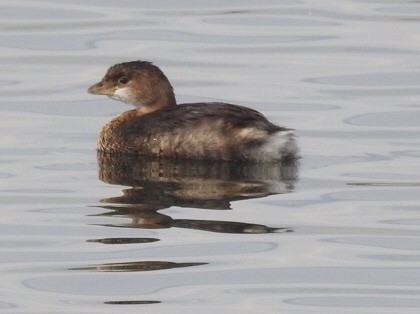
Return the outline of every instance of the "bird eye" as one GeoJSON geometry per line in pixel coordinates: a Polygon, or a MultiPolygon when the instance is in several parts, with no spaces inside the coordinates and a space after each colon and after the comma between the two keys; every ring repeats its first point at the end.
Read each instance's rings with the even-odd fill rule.
{"type": "Polygon", "coordinates": [[[129,80],[128,77],[124,76],[123,76],[118,79],[118,83],[121,85],[123,85],[127,84],[129,80]]]}

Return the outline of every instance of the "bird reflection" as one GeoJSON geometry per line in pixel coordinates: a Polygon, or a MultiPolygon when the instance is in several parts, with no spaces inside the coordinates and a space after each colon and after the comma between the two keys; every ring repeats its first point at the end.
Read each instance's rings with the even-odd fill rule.
{"type": "MultiPolygon", "coordinates": [[[[158,211],[173,206],[209,209],[228,210],[232,201],[264,197],[270,195],[290,192],[294,187],[297,177],[297,160],[287,160],[280,163],[248,163],[212,162],[189,160],[155,159],[148,159],[137,156],[113,155],[98,153],[99,176],[102,181],[111,184],[131,186],[122,190],[122,195],[103,199],[101,207],[107,210],[102,216],[114,216],[130,218],[130,223],[110,224],[106,226],[151,229],[176,227],[223,233],[255,233],[288,232],[293,230],[286,228],[275,228],[257,224],[229,221],[198,220],[186,219],[174,219],[158,211]]],[[[118,238],[114,242],[110,239],[97,239],[92,241],[103,243],[139,243],[154,242],[153,238],[140,238],[132,241],[118,238]]]]}
{"type": "Polygon", "coordinates": [[[104,304],[117,305],[141,305],[156,304],[161,303],[161,301],[149,300],[126,300],[122,301],[108,301],[104,302],[104,304]]]}
{"type": "MultiPolygon", "coordinates": [[[[280,163],[247,163],[215,162],[155,159],[146,159],[138,156],[110,155],[98,152],[99,178],[106,183],[129,186],[122,190],[122,195],[101,200],[102,208],[107,211],[98,215],[103,216],[130,218],[128,223],[109,224],[105,226],[150,229],[170,228],[174,227],[221,233],[256,234],[278,232],[293,232],[290,228],[273,227],[257,224],[232,221],[201,220],[193,219],[175,219],[159,211],[172,206],[224,210],[229,210],[231,201],[265,197],[269,195],[290,192],[294,187],[297,177],[297,165],[295,160],[284,161],[280,163]]],[[[125,272],[143,272],[206,265],[206,262],[140,261],[123,262],[88,265],[69,269],[76,271],[125,272]]],[[[114,238],[92,239],[88,242],[106,244],[139,244],[160,241],[156,238],[135,238],[118,237],[114,238]]],[[[154,300],[114,300],[104,302],[108,304],[148,304],[161,302],[154,300]]]]}
{"type": "Polygon", "coordinates": [[[108,263],[91,266],[80,267],[74,268],[70,268],[70,270],[85,270],[89,271],[112,272],[126,272],[153,271],[166,269],[188,267],[204,265],[208,263],[182,263],[162,261],[133,261],[135,262],[112,263],[108,263]]]}

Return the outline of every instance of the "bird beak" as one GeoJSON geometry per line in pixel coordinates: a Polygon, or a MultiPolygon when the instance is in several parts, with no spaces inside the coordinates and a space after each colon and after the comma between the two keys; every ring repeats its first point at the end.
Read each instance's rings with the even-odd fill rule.
{"type": "Polygon", "coordinates": [[[87,90],[88,92],[89,93],[95,95],[100,95],[113,96],[116,88],[112,86],[107,86],[101,81],[93,85],[87,90]]]}

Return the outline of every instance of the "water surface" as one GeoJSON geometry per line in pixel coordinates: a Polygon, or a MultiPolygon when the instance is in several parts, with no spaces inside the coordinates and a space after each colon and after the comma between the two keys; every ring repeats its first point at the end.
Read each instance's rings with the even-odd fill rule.
{"type": "Polygon", "coordinates": [[[1,209],[0,271],[2,275],[0,310],[9,313],[113,313],[117,312],[180,313],[187,311],[209,313],[418,313],[420,305],[420,162],[420,69],[419,52],[420,4],[414,1],[357,0],[344,2],[312,1],[147,1],[90,1],[3,1],[0,7],[2,38],[0,44],[0,136],[0,185],[1,209]],[[264,113],[276,123],[296,128],[303,157],[299,164],[256,167],[220,164],[178,164],[140,160],[110,160],[96,155],[95,143],[100,127],[113,116],[128,108],[124,104],[87,94],[85,89],[100,78],[110,64],[136,59],[151,60],[161,67],[172,81],[179,102],[202,101],[224,101],[250,106],[264,113]]]}

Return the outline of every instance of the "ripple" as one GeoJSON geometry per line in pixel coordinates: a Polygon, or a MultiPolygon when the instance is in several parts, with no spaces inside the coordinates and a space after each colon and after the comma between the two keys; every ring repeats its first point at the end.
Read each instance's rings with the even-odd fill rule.
{"type": "MultiPolygon", "coordinates": [[[[310,50],[311,54],[330,55],[334,55],[338,54],[343,55],[348,55],[353,54],[357,56],[364,55],[388,54],[389,55],[417,55],[419,52],[413,49],[407,49],[388,47],[362,46],[333,46],[326,43],[321,46],[304,46],[306,45],[293,46],[277,45],[273,43],[270,45],[258,46],[250,45],[245,48],[246,52],[254,54],[277,53],[302,54],[307,54],[308,50],[310,50]]],[[[224,45],[225,46],[200,49],[198,51],[208,51],[218,53],[224,53],[233,54],[244,53],[244,46],[237,47],[233,46],[231,47],[224,45]]]]}
{"type": "Polygon", "coordinates": [[[412,254],[408,255],[408,254],[404,255],[400,254],[364,254],[360,255],[361,258],[365,258],[373,260],[387,261],[394,262],[412,262],[419,263],[420,261],[420,255],[416,254],[412,254]]]}
{"type": "Polygon", "coordinates": [[[380,296],[336,296],[330,295],[326,297],[311,297],[297,298],[285,300],[286,303],[297,305],[316,306],[329,307],[343,307],[350,308],[354,307],[375,308],[396,308],[394,307],[403,308],[420,307],[420,299],[416,298],[399,297],[387,296],[386,297],[380,296]]]}
{"type": "Polygon", "coordinates": [[[168,30],[164,33],[159,29],[150,29],[146,30],[138,29],[131,29],[133,30],[115,31],[109,34],[109,36],[101,36],[100,40],[95,40],[92,44],[93,47],[97,45],[102,41],[106,39],[121,40],[123,39],[138,40],[142,42],[146,42],[150,40],[157,41],[163,41],[167,43],[174,42],[178,43],[183,42],[189,43],[212,44],[263,44],[276,42],[277,43],[302,42],[328,40],[335,38],[334,36],[318,35],[292,35],[275,33],[262,35],[258,34],[253,35],[244,30],[243,34],[234,34],[227,32],[215,35],[202,33],[196,33],[189,30],[187,31],[168,30]]]}
{"type": "Polygon", "coordinates": [[[207,271],[180,269],[176,272],[149,272],[126,276],[122,273],[91,273],[87,272],[82,274],[68,275],[43,276],[26,280],[23,283],[26,287],[41,291],[48,291],[56,293],[66,293],[74,295],[96,295],[100,294],[104,296],[148,294],[165,289],[176,287],[206,286],[213,285],[223,286],[228,285],[237,285],[241,287],[255,285],[276,285],[297,283],[316,284],[364,285],[379,285],[419,287],[419,282],[413,279],[420,275],[420,268],[374,267],[359,268],[331,267],[295,267],[258,269],[254,267],[247,269],[236,269],[207,271]],[[118,282],[124,284],[116,284],[118,282]]]}
{"type": "MultiPolygon", "coordinates": [[[[239,7],[242,11],[246,8],[253,7],[261,8],[261,1],[255,0],[248,0],[245,2],[242,0],[230,0],[228,3],[224,0],[217,0],[207,1],[204,3],[188,0],[177,0],[175,7],[173,0],[147,1],[127,0],[123,0],[116,2],[113,0],[101,0],[98,5],[100,7],[114,7],[118,8],[125,7],[135,8],[140,6],[143,9],[151,10],[155,9],[159,9],[159,13],[162,11],[177,11],[187,9],[195,9],[206,10],[214,8],[231,8],[230,10],[234,12],[239,10],[231,9],[237,7],[239,7]]],[[[268,6],[279,5],[278,0],[265,0],[263,5],[268,6]]],[[[296,0],[284,0],[280,2],[283,5],[291,5],[296,4],[296,0]]],[[[76,0],[71,3],[83,4],[87,3],[83,0],[76,0]]]]}
{"type": "Polygon", "coordinates": [[[102,14],[90,12],[86,10],[78,10],[70,9],[66,7],[62,9],[57,9],[49,8],[45,6],[40,7],[38,6],[3,6],[2,4],[0,12],[0,18],[4,20],[14,20],[12,21],[21,20],[25,21],[32,20],[41,20],[43,21],[51,19],[53,17],[58,20],[64,20],[84,18],[92,18],[101,17],[102,14]]]}
{"type": "Polygon", "coordinates": [[[32,148],[26,147],[15,147],[11,148],[0,148],[0,154],[3,156],[35,156],[48,155],[52,153],[60,153],[65,151],[65,149],[55,148],[50,147],[52,148],[47,147],[43,148],[36,147],[32,148]]]}
{"type": "MultiPolygon", "coordinates": [[[[165,245],[154,247],[130,247],[125,250],[97,252],[64,252],[59,250],[55,251],[42,252],[34,251],[23,251],[16,255],[6,254],[0,255],[0,262],[46,262],[74,262],[74,263],[95,261],[106,258],[120,259],[137,258],[140,256],[143,258],[157,258],[161,259],[171,257],[199,257],[210,256],[213,258],[219,256],[228,256],[246,254],[254,254],[272,251],[277,245],[269,243],[258,243],[246,242],[242,243],[236,242],[227,242],[225,243],[203,243],[195,244],[187,243],[184,245],[165,245]]],[[[76,230],[73,228],[64,228],[60,226],[49,227],[48,225],[41,225],[28,229],[26,224],[19,227],[24,231],[16,231],[12,233],[21,236],[29,233],[33,236],[41,234],[48,234],[62,237],[71,234],[86,235],[91,237],[90,228],[76,230]]],[[[16,226],[2,225],[1,234],[11,235],[10,229],[16,230],[16,226]]]]}
{"type": "Polygon", "coordinates": [[[13,303],[5,302],[0,301],[0,308],[1,310],[5,309],[9,309],[18,307],[18,305],[13,303]]]}
{"type": "Polygon", "coordinates": [[[0,178],[3,179],[7,178],[14,177],[14,175],[9,173],[0,173],[0,178]]]}
{"type": "Polygon", "coordinates": [[[12,193],[12,194],[16,193],[19,194],[57,194],[70,193],[74,193],[74,191],[61,189],[48,188],[42,189],[32,188],[34,189],[10,189],[0,190],[0,192],[12,193]]]}
{"type": "Polygon", "coordinates": [[[170,269],[175,268],[179,268],[199,266],[207,265],[209,263],[202,263],[204,262],[196,263],[198,262],[190,263],[182,263],[163,261],[136,261],[134,262],[108,263],[86,266],[71,268],[68,270],[81,271],[87,271],[110,272],[135,272],[154,271],[170,269]]]}
{"type": "MultiPolygon", "coordinates": [[[[374,140],[393,139],[416,139],[420,137],[420,132],[414,131],[392,130],[388,130],[375,130],[353,131],[341,131],[340,129],[339,136],[340,139],[370,139],[374,140]]],[[[338,137],[337,131],[332,131],[312,130],[310,131],[299,131],[299,135],[300,134],[305,137],[330,138],[337,139],[338,137]]],[[[398,156],[401,154],[401,156],[419,157],[419,151],[409,150],[411,151],[394,152],[392,153],[398,156]]]]}
{"type": "Polygon", "coordinates": [[[139,305],[156,304],[161,303],[161,301],[153,300],[119,300],[117,301],[105,301],[104,304],[119,305],[139,305]]]}
{"type": "Polygon", "coordinates": [[[389,13],[393,15],[399,14],[408,15],[413,15],[418,17],[420,14],[420,9],[419,4],[414,1],[410,1],[413,3],[405,3],[402,5],[395,3],[393,5],[384,7],[377,8],[375,11],[380,12],[389,13]]]}
{"type": "Polygon", "coordinates": [[[159,239],[155,238],[144,238],[146,237],[140,238],[131,238],[113,237],[115,238],[111,238],[91,239],[87,240],[87,242],[100,243],[105,244],[109,244],[113,245],[118,244],[118,245],[125,244],[135,244],[150,243],[160,241],[159,239]]]}
{"type": "Polygon", "coordinates": [[[211,24],[221,25],[236,26],[242,26],[251,28],[258,27],[273,27],[271,26],[280,27],[293,27],[302,26],[306,27],[317,26],[329,26],[340,25],[336,22],[326,21],[317,21],[313,19],[293,18],[289,18],[281,16],[273,17],[275,16],[259,16],[252,15],[248,16],[230,16],[227,20],[226,16],[222,17],[206,18],[201,21],[211,24]]]}
{"type": "Polygon", "coordinates": [[[18,85],[22,83],[21,81],[17,80],[0,79],[0,85],[1,87],[5,86],[10,87],[8,86],[18,85]]]}
{"type": "MultiPolygon", "coordinates": [[[[420,226],[420,219],[394,219],[390,220],[384,220],[380,222],[383,223],[394,225],[398,225],[415,226],[420,226]]],[[[419,210],[418,206],[416,212],[419,210]]],[[[414,208],[413,209],[414,211],[414,208]]]]}
{"type": "Polygon", "coordinates": [[[391,153],[396,156],[401,156],[413,158],[420,158],[420,150],[405,150],[403,151],[396,151],[391,153]]]}
{"type": "Polygon", "coordinates": [[[396,111],[394,112],[387,112],[373,113],[358,115],[345,120],[344,122],[349,124],[366,126],[385,127],[391,128],[400,127],[420,127],[419,120],[420,122],[420,111],[396,111]]]}
{"type": "Polygon", "coordinates": [[[53,164],[42,166],[35,166],[34,168],[42,170],[55,171],[73,171],[71,172],[78,171],[91,171],[96,168],[96,163],[91,162],[89,163],[75,163],[57,164],[53,164]]]}
{"type": "Polygon", "coordinates": [[[412,180],[420,180],[420,174],[414,174],[398,173],[394,173],[378,172],[380,173],[370,172],[362,173],[356,172],[352,172],[354,173],[345,173],[341,174],[341,176],[351,178],[360,178],[368,179],[389,180],[405,180],[403,181],[412,180]]]}
{"type": "Polygon", "coordinates": [[[377,202],[394,201],[398,201],[402,199],[406,201],[420,201],[420,197],[419,190],[410,186],[408,187],[393,188],[383,187],[372,187],[362,190],[357,190],[338,192],[332,193],[325,195],[324,201],[330,200],[331,201],[347,201],[351,200],[356,201],[377,202]]]}
{"type": "Polygon", "coordinates": [[[385,87],[403,87],[414,86],[416,87],[420,85],[420,72],[381,72],[377,73],[365,73],[359,74],[324,77],[313,78],[303,80],[307,82],[319,84],[324,84],[340,86],[344,85],[349,86],[378,87],[378,86],[385,87]]]}
{"type": "MultiPolygon", "coordinates": [[[[4,112],[7,111],[14,112],[18,111],[21,113],[25,112],[28,113],[39,113],[47,115],[68,116],[85,117],[110,116],[111,114],[115,114],[115,108],[118,104],[101,103],[101,110],[98,110],[98,106],[94,105],[100,102],[96,100],[66,102],[61,100],[53,102],[51,101],[33,101],[29,102],[21,101],[9,101],[4,103],[0,103],[0,110],[4,112]]],[[[21,90],[15,90],[14,95],[22,95],[23,91],[21,90]]],[[[90,135],[86,135],[86,137],[90,135]]]]}
{"type": "Polygon", "coordinates": [[[382,237],[376,236],[374,237],[361,237],[353,238],[355,237],[347,238],[341,238],[327,239],[321,240],[324,242],[334,243],[349,244],[374,247],[388,248],[402,250],[409,250],[420,251],[420,238],[406,237],[382,237]]]}
{"type": "Polygon", "coordinates": [[[24,49],[37,50],[60,51],[83,50],[92,49],[96,47],[89,38],[90,37],[77,34],[25,34],[18,36],[14,35],[2,36],[1,47],[10,47],[24,49]]]}

